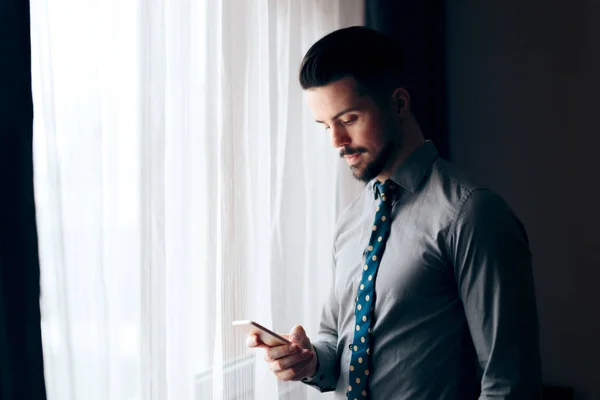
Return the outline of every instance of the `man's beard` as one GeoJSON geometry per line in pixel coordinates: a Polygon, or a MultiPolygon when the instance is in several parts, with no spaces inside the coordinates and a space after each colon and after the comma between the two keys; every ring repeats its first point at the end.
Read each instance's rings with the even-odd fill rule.
{"type": "MultiPolygon", "coordinates": [[[[366,165],[362,171],[357,168],[359,167],[350,166],[354,178],[365,183],[369,182],[380,174],[385,167],[394,149],[393,143],[388,143],[376,156],[373,160],[366,165]]],[[[349,155],[368,152],[363,148],[349,149],[351,148],[345,148],[340,151],[340,157],[344,157],[345,155],[349,155]]]]}

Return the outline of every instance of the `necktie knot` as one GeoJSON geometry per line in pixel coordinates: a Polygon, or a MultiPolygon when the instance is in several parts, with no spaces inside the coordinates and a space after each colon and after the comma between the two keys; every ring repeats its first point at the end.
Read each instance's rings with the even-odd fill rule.
{"type": "Polygon", "coordinates": [[[383,200],[386,200],[386,197],[394,192],[396,188],[396,186],[392,180],[389,179],[382,183],[378,181],[375,182],[375,187],[377,195],[383,200]]]}

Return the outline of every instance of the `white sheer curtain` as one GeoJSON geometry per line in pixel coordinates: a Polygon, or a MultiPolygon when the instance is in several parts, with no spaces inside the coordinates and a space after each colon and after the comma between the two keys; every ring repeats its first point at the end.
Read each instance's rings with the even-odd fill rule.
{"type": "Polygon", "coordinates": [[[245,349],[244,336],[230,327],[233,319],[254,319],[283,333],[296,324],[303,324],[313,336],[317,329],[320,309],[331,281],[331,243],[336,216],[359,188],[329,145],[328,135],[315,125],[303,101],[296,75],[302,55],[316,39],[337,28],[362,23],[361,0],[174,0],[31,0],[36,193],[42,277],[43,336],[47,387],[49,400],[96,400],[297,399],[322,398],[317,392],[298,383],[278,384],[264,364],[260,352],[245,349]]]}

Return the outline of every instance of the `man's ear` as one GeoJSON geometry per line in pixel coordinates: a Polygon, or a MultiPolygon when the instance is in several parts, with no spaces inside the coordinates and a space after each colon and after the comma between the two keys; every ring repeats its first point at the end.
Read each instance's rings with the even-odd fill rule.
{"type": "Polygon", "coordinates": [[[410,111],[410,103],[411,101],[410,96],[406,89],[402,88],[398,88],[393,91],[392,97],[392,103],[394,106],[394,111],[398,116],[403,117],[407,115],[410,111]]]}

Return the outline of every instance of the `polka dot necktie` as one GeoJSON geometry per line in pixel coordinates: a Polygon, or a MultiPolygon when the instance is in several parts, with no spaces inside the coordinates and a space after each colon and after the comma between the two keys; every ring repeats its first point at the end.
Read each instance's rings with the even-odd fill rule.
{"type": "Polygon", "coordinates": [[[384,252],[386,242],[390,232],[391,224],[391,205],[392,191],[396,189],[392,181],[388,180],[382,184],[376,180],[375,186],[379,201],[368,247],[365,256],[365,263],[362,269],[362,275],[357,292],[355,308],[356,319],[353,343],[349,345],[352,351],[349,372],[348,398],[354,400],[370,398],[368,387],[370,371],[370,361],[371,327],[373,316],[373,306],[374,302],[376,273],[382,256],[384,252]]]}

